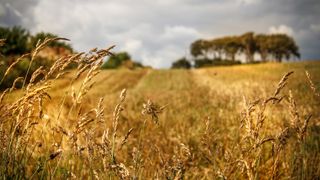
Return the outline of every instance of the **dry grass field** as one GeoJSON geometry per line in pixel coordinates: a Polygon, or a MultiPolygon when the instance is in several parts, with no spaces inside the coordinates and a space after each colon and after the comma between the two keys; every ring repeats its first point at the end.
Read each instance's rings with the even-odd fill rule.
{"type": "Polygon", "coordinates": [[[320,62],[306,62],[272,63],[187,70],[154,70],[150,69],[132,70],[99,70],[100,59],[108,54],[108,50],[91,52],[92,56],[84,55],[69,57],[55,66],[62,67],[71,59],[81,66],[62,75],[60,67],[43,73],[39,81],[27,85],[21,90],[5,91],[1,97],[0,121],[1,147],[0,175],[2,179],[111,179],[320,179],[320,89],[320,62]]]}

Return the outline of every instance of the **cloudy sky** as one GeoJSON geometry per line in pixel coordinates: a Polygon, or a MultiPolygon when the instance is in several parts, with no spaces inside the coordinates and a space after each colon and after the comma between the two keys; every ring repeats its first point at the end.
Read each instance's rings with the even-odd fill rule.
{"type": "Polygon", "coordinates": [[[0,26],[7,26],[19,25],[34,33],[42,31],[51,32],[70,39],[74,48],[79,51],[84,51],[96,47],[103,48],[113,44],[117,45],[116,51],[128,51],[136,61],[159,68],[169,67],[174,60],[183,56],[187,56],[190,43],[199,38],[212,38],[227,35],[240,34],[249,31],[254,31],[258,33],[286,33],[294,37],[299,45],[303,59],[320,59],[320,0],[314,0],[187,0],[61,0],[0,0],[0,26]]]}

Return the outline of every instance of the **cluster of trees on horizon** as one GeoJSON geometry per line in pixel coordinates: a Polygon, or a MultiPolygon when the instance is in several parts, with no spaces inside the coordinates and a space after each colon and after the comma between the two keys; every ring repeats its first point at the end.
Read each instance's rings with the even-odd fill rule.
{"type": "Polygon", "coordinates": [[[300,58],[299,48],[293,38],[285,34],[256,34],[253,32],[248,32],[244,34],[239,36],[227,36],[213,39],[209,40],[203,39],[197,40],[191,44],[190,50],[192,55],[195,59],[202,58],[210,59],[211,56],[214,59],[226,59],[234,61],[236,60],[236,56],[244,54],[246,58],[246,62],[251,62],[255,61],[255,54],[260,54],[260,60],[264,62],[272,60],[276,61],[281,62],[284,58],[288,60],[292,57],[300,58]]]}
{"type": "MultiPolygon", "coordinates": [[[[226,36],[218,38],[212,39],[200,39],[193,42],[190,46],[190,52],[193,57],[194,67],[199,67],[217,65],[228,65],[237,64],[241,63],[240,57],[245,57],[245,63],[265,62],[270,61],[282,62],[283,59],[289,60],[293,57],[300,58],[299,48],[293,38],[285,34],[256,34],[253,32],[248,32],[238,36],[226,36]]],[[[181,58],[172,64],[172,68],[191,68],[191,63],[185,58],[181,58]]]]}
{"type": "MultiPolygon", "coordinates": [[[[236,36],[227,36],[211,39],[199,39],[193,42],[190,46],[190,51],[193,63],[183,57],[172,64],[172,68],[184,68],[188,69],[192,67],[198,68],[198,67],[222,65],[228,65],[241,64],[240,58],[244,57],[246,63],[264,62],[271,61],[282,62],[283,59],[300,58],[299,48],[293,38],[285,34],[256,34],[253,32],[248,32],[244,34],[236,36]]],[[[4,45],[0,49],[1,59],[1,64],[5,65],[3,68],[11,64],[14,56],[18,56],[30,52],[35,47],[39,40],[43,40],[47,37],[58,37],[51,33],[42,32],[32,35],[25,29],[16,26],[14,27],[0,27],[0,39],[6,39],[4,45]]],[[[130,55],[125,52],[120,52],[115,54],[115,56],[111,57],[103,64],[102,69],[113,69],[123,67],[131,69],[144,67],[141,63],[133,61],[130,55]]],[[[72,53],[74,51],[70,44],[62,42],[53,42],[47,46],[56,50],[58,55],[60,49],[67,50],[72,53]]]]}

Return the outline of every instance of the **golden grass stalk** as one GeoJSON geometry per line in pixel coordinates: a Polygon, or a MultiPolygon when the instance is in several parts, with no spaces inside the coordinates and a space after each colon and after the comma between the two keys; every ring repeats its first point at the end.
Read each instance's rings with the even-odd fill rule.
{"type": "Polygon", "coordinates": [[[11,89],[10,87],[10,92],[13,92],[11,91],[15,90],[16,85],[18,82],[23,80],[24,78],[23,77],[19,77],[15,79],[13,83],[11,89]]]}
{"type": "Polygon", "coordinates": [[[312,80],[311,76],[308,71],[305,71],[306,76],[308,80],[310,87],[314,94],[315,95],[319,97],[320,97],[320,93],[318,93],[316,88],[312,80]]]}
{"type": "Polygon", "coordinates": [[[29,72],[32,64],[35,59],[35,58],[39,52],[49,44],[49,43],[60,40],[69,41],[68,39],[64,38],[45,38],[41,43],[41,40],[38,41],[36,46],[34,50],[31,53],[31,59],[29,64],[28,67],[24,80],[22,87],[24,87],[26,83],[28,75],[29,75],[29,72]]]}
{"type": "Polygon", "coordinates": [[[129,130],[121,142],[120,145],[119,149],[123,149],[121,148],[126,144],[129,137],[132,132],[133,132],[134,128],[130,128],[129,130]]]}
{"type": "Polygon", "coordinates": [[[16,64],[17,64],[21,61],[26,57],[30,55],[31,54],[25,54],[20,57],[9,66],[5,72],[0,82],[0,86],[2,84],[5,78],[16,64]]]}
{"type": "Polygon", "coordinates": [[[142,113],[144,115],[150,115],[151,117],[151,118],[155,124],[158,124],[159,122],[159,117],[158,117],[160,113],[162,113],[164,109],[165,109],[167,105],[163,106],[161,106],[161,107],[155,104],[149,99],[146,103],[143,104],[143,108],[142,113]]]}
{"type": "Polygon", "coordinates": [[[275,91],[273,96],[276,97],[285,86],[286,86],[287,82],[288,79],[290,75],[294,73],[295,72],[291,71],[287,73],[286,73],[282,78],[278,84],[278,85],[275,91]]]}

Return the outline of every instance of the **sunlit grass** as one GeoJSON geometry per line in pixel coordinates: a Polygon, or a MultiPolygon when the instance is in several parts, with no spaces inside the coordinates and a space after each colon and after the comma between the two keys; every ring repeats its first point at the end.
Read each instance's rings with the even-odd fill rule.
{"type": "MultiPolygon", "coordinates": [[[[153,70],[149,69],[131,70],[104,70],[92,78],[93,85],[79,103],[75,103],[72,94],[82,92],[83,82],[88,75],[84,74],[71,84],[72,80],[77,73],[75,69],[57,79],[50,79],[52,87],[48,91],[50,98],[43,103],[44,118],[39,119],[28,140],[33,146],[23,146],[31,158],[30,162],[24,161],[21,168],[25,170],[21,175],[26,177],[87,178],[105,178],[172,179],[178,178],[193,179],[212,179],[226,177],[233,179],[248,179],[255,175],[262,179],[269,179],[271,173],[277,178],[286,179],[292,177],[304,178],[317,177],[320,171],[317,165],[319,158],[319,139],[315,138],[319,135],[320,108],[319,97],[316,97],[309,86],[305,71],[309,72],[315,85],[319,88],[320,62],[297,62],[295,63],[273,63],[185,70],[153,70]],[[256,150],[243,155],[241,149],[249,145],[243,140],[247,131],[240,128],[243,123],[241,114],[250,103],[259,99],[251,118],[254,122],[261,111],[265,117],[263,129],[257,133],[262,137],[272,137],[276,139],[286,127],[290,127],[293,117],[290,89],[301,121],[312,114],[304,143],[299,143],[294,134],[286,147],[277,154],[273,149],[279,145],[278,140],[272,144],[258,145],[256,150]],[[282,76],[290,71],[294,71],[287,81],[287,85],[282,90],[283,100],[279,103],[270,104],[262,112],[262,100],[272,96],[282,76]],[[80,138],[76,142],[70,134],[86,122],[80,119],[90,120],[87,126],[76,136],[80,138]],[[251,174],[243,162],[259,160],[264,163],[255,165],[251,174]],[[297,167],[299,156],[303,156],[304,165],[297,167]],[[274,165],[276,157],[279,157],[279,166],[274,165]],[[155,109],[151,109],[147,103],[149,99],[155,109]],[[104,114],[95,115],[100,111],[100,107],[104,109],[104,114]],[[152,115],[152,111],[156,111],[156,121],[152,115]],[[118,96],[125,89],[126,95],[118,96]],[[149,108],[150,112],[141,114],[149,108]],[[279,168],[273,172],[272,167],[279,168]],[[105,101],[98,101],[102,97],[105,101]],[[295,172],[294,167],[300,170],[295,172]]],[[[5,97],[5,103],[11,103],[23,96],[24,90],[16,90],[5,97]]],[[[14,177],[9,171],[6,177],[14,177]]],[[[251,139],[250,145],[259,138],[251,139]]],[[[25,135],[18,135],[17,140],[25,135]]]]}

